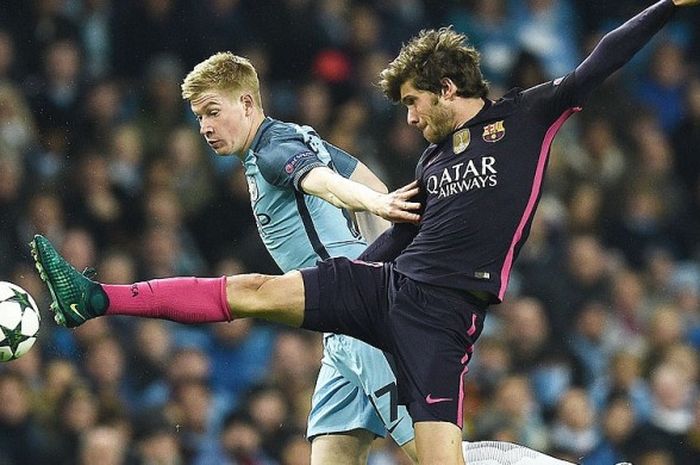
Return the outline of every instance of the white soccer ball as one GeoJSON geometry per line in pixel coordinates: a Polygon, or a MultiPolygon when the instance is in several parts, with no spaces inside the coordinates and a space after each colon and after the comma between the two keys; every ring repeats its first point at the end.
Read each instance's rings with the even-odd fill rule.
{"type": "Polygon", "coordinates": [[[39,330],[41,317],[37,306],[31,295],[19,286],[8,282],[0,281],[0,363],[16,359],[27,353],[36,341],[36,336],[39,330]]]}

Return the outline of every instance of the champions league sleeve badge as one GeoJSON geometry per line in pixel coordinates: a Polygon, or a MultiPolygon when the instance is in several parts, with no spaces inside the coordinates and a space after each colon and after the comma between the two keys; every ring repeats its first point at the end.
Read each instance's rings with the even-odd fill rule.
{"type": "Polygon", "coordinates": [[[458,131],[453,134],[453,151],[455,155],[461,154],[463,152],[467,149],[470,143],[470,132],[468,128],[466,129],[462,129],[458,131]]]}

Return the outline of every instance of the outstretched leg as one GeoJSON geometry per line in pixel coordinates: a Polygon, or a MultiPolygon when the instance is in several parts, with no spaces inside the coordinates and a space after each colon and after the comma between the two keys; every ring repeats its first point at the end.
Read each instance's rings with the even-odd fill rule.
{"type": "Polygon", "coordinates": [[[183,277],[160,279],[126,285],[104,285],[91,280],[86,273],[81,274],[65,261],[45,237],[37,235],[31,243],[32,254],[41,278],[48,286],[52,300],[51,309],[55,314],[55,320],[63,326],[75,327],[92,318],[103,315],[125,315],[165,319],[190,324],[229,321],[233,318],[254,317],[297,327],[302,324],[304,312],[304,287],[300,272],[294,271],[282,276],[269,276],[253,274],[214,278],[183,277]]]}

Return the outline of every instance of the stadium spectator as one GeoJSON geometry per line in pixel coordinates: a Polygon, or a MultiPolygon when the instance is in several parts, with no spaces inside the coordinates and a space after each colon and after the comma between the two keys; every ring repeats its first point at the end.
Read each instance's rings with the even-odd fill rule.
{"type": "Polygon", "coordinates": [[[621,349],[611,357],[606,376],[598,380],[590,389],[590,393],[595,410],[600,413],[611,400],[620,397],[624,398],[631,406],[636,422],[645,422],[651,413],[651,395],[647,380],[643,376],[640,356],[625,350],[621,349]]]}
{"type": "Polygon", "coordinates": [[[77,464],[80,465],[90,465],[96,463],[107,465],[125,465],[127,456],[129,440],[125,437],[125,433],[115,426],[107,425],[101,425],[85,432],[81,439],[77,464]]]}
{"type": "Polygon", "coordinates": [[[557,410],[551,430],[551,441],[553,450],[561,452],[568,460],[574,460],[591,452],[599,441],[599,434],[595,426],[595,413],[589,401],[585,390],[578,388],[572,388],[565,392],[558,401],[557,410]]]}
{"type": "Polygon", "coordinates": [[[649,68],[646,75],[636,87],[636,96],[643,105],[648,106],[653,113],[658,116],[661,127],[668,134],[673,133],[684,116],[685,97],[687,78],[687,70],[681,45],[670,41],[666,41],[657,45],[650,59],[649,68]]]}
{"type": "Polygon", "coordinates": [[[469,5],[456,5],[452,7],[447,19],[448,23],[453,24],[457,31],[467,34],[471,41],[482,51],[483,57],[482,65],[485,73],[493,85],[503,89],[506,87],[508,76],[512,69],[520,51],[513,15],[509,13],[509,0],[478,0],[469,5]]]}
{"type": "Polygon", "coordinates": [[[593,450],[584,457],[582,463],[584,465],[604,465],[610,463],[617,463],[630,455],[629,446],[629,441],[635,429],[636,422],[633,410],[627,400],[623,396],[610,399],[604,411],[601,412],[602,424],[601,433],[602,437],[593,450]]]}
{"type": "Polygon", "coordinates": [[[0,458],[9,465],[18,465],[26,463],[41,465],[50,463],[50,451],[46,433],[33,419],[30,401],[31,392],[30,386],[21,374],[6,371],[0,374],[0,395],[3,400],[0,404],[0,458]]]}
{"type": "Polygon", "coordinates": [[[534,395],[527,376],[523,375],[509,375],[497,386],[490,403],[475,420],[474,426],[476,440],[482,440],[486,439],[513,442],[527,446],[542,451],[549,451],[549,443],[548,432],[542,414],[541,409],[534,395]]]}
{"type": "Polygon", "coordinates": [[[199,456],[194,460],[193,465],[208,465],[212,464],[231,465],[243,464],[256,465],[278,465],[261,447],[262,440],[260,432],[245,414],[235,413],[230,415],[225,419],[219,441],[215,447],[199,456]]]}

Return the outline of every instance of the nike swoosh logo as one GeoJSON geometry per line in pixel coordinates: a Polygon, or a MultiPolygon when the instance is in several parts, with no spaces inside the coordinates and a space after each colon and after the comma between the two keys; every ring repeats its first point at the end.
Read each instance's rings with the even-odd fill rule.
{"type": "Polygon", "coordinates": [[[436,403],[452,401],[454,399],[450,398],[434,398],[433,399],[432,394],[428,394],[425,399],[428,404],[436,404],[436,403]]]}
{"type": "Polygon", "coordinates": [[[85,318],[80,312],[78,309],[78,308],[77,304],[73,303],[69,305],[70,310],[80,317],[80,318],[85,319],[85,318]]]}

